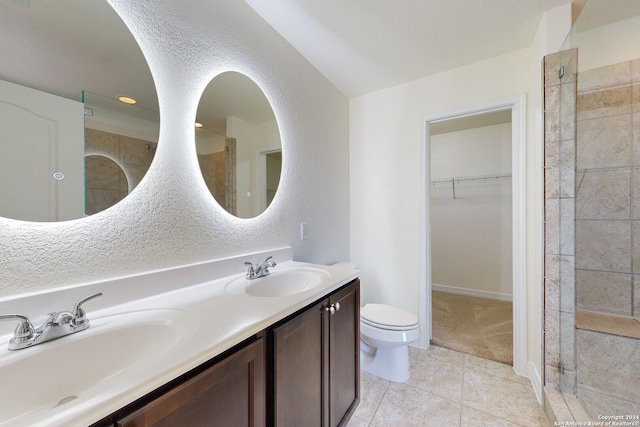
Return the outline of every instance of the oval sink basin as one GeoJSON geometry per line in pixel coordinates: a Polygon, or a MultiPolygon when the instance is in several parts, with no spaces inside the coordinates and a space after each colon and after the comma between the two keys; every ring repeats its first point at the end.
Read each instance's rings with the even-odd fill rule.
{"type": "Polygon", "coordinates": [[[260,278],[249,280],[243,277],[238,278],[228,283],[226,288],[227,292],[233,294],[244,293],[248,295],[259,297],[275,297],[292,295],[309,290],[318,286],[331,277],[329,273],[323,270],[309,267],[301,267],[278,271],[272,270],[270,275],[260,278]]]}
{"type": "Polygon", "coordinates": [[[193,319],[185,312],[174,310],[147,310],[123,313],[91,319],[91,326],[86,330],[22,350],[0,352],[0,376],[4,385],[0,390],[0,426],[26,420],[65,405],[70,405],[92,397],[99,389],[115,382],[125,383],[129,377],[135,377],[155,368],[153,362],[163,360],[180,347],[180,343],[188,338],[193,327],[193,319]]]}

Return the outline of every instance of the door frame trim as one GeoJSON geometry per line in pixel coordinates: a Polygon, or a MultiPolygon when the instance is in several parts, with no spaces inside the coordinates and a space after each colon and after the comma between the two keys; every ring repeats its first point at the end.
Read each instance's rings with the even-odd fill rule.
{"type": "Polygon", "coordinates": [[[513,299],[513,368],[519,375],[527,376],[527,326],[526,281],[526,119],[526,94],[489,101],[475,105],[462,107],[449,111],[431,114],[422,118],[421,167],[420,257],[419,278],[419,318],[421,330],[421,336],[417,344],[421,347],[428,348],[432,334],[431,267],[431,251],[429,191],[430,164],[429,151],[430,138],[429,125],[440,121],[502,110],[511,110],[512,114],[512,239],[513,299]]]}
{"type": "MultiPolygon", "coordinates": [[[[256,176],[257,182],[256,182],[258,197],[258,204],[257,206],[258,212],[264,212],[267,207],[267,201],[266,197],[267,187],[267,167],[266,163],[267,155],[276,152],[282,152],[282,147],[274,147],[270,148],[262,149],[257,152],[257,158],[256,163],[257,167],[256,176]]],[[[282,176],[282,170],[281,172],[281,178],[282,176]]]]}

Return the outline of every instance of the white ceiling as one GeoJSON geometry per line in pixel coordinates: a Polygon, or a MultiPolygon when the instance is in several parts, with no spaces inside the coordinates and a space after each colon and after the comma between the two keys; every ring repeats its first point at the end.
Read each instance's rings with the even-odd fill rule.
{"type": "Polygon", "coordinates": [[[246,0],[246,2],[340,90],[349,97],[355,97],[530,46],[544,11],[572,2],[569,0],[319,0],[246,0]]]}
{"type": "MultiPolygon", "coordinates": [[[[379,90],[522,48],[530,46],[543,12],[570,2],[570,0],[246,0],[247,4],[260,15],[346,96],[353,97],[379,90]]],[[[113,98],[125,93],[139,99],[142,107],[157,111],[157,99],[152,79],[142,53],[127,29],[105,0],[64,0],[64,6],[52,0],[0,0],[0,78],[77,100],[83,89],[113,98]]],[[[639,0],[615,0],[615,8],[609,0],[588,0],[585,12],[593,4],[602,9],[593,15],[601,18],[614,12],[628,16],[630,6],[638,10],[639,0]]],[[[188,0],[196,11],[199,3],[212,0],[188,0]]]]}
{"type": "Polygon", "coordinates": [[[0,79],[15,83],[74,100],[81,100],[82,91],[86,90],[112,98],[125,95],[134,97],[143,108],[158,111],[157,100],[154,83],[143,54],[126,26],[105,0],[0,0],[0,79]]]}

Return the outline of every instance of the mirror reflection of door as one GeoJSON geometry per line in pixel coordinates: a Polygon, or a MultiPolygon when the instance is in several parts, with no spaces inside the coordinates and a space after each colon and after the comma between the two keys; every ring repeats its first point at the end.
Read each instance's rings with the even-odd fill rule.
{"type": "Polygon", "coordinates": [[[83,217],[83,143],[84,119],[82,103],[0,80],[0,216],[30,221],[59,221],[83,217]]]}
{"type": "Polygon", "coordinates": [[[265,154],[265,184],[264,189],[265,209],[270,205],[278,189],[282,167],[282,150],[277,150],[265,154]]]}

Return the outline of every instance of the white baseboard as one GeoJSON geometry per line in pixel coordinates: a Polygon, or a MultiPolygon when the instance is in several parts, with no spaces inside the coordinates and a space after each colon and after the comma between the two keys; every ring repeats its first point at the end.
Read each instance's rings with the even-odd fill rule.
{"type": "Polygon", "coordinates": [[[432,290],[437,291],[456,294],[476,297],[496,300],[513,302],[513,296],[510,294],[502,293],[480,290],[457,287],[453,286],[436,284],[432,284],[432,290]]]}
{"type": "Polygon", "coordinates": [[[540,374],[533,363],[530,361],[528,364],[528,376],[530,380],[535,393],[539,403],[541,405],[543,404],[542,383],[540,374]]]}

